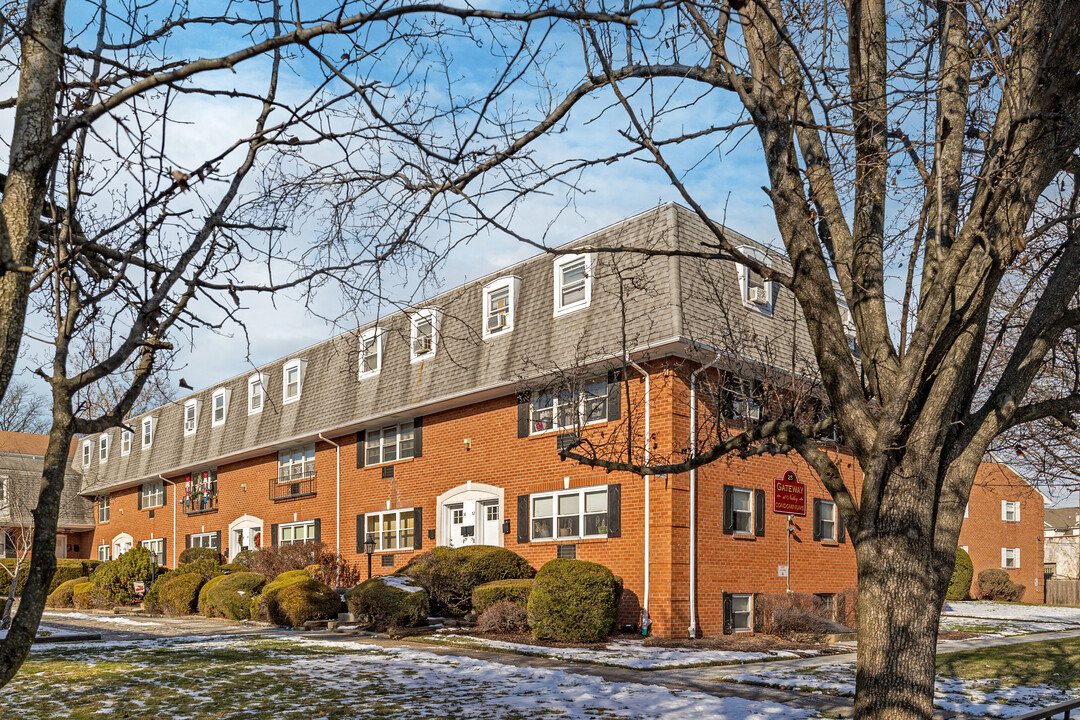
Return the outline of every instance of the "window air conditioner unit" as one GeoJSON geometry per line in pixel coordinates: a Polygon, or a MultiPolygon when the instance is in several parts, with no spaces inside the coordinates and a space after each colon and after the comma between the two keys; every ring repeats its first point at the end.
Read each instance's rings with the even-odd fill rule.
{"type": "Polygon", "coordinates": [[[760,305],[767,305],[769,302],[768,294],[764,288],[751,287],[750,290],[750,302],[760,305]]]}
{"type": "Polygon", "coordinates": [[[487,328],[489,333],[495,333],[507,327],[507,318],[505,314],[501,313],[496,313],[487,317],[487,328]]]}
{"type": "Polygon", "coordinates": [[[755,421],[759,421],[761,417],[761,406],[754,402],[749,400],[742,400],[734,402],[734,410],[737,417],[743,419],[755,421]]]}
{"type": "Polygon", "coordinates": [[[430,352],[432,348],[432,340],[431,336],[420,336],[415,339],[414,344],[414,354],[419,355],[425,354],[430,352]]]}

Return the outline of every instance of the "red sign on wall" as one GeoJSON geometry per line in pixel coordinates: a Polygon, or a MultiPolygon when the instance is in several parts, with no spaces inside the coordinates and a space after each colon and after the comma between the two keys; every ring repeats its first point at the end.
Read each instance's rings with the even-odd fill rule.
{"type": "Polygon", "coordinates": [[[785,471],[783,478],[775,478],[774,483],[774,494],[773,513],[780,514],[806,517],[806,489],[804,484],[798,480],[794,471],[785,471]]]}

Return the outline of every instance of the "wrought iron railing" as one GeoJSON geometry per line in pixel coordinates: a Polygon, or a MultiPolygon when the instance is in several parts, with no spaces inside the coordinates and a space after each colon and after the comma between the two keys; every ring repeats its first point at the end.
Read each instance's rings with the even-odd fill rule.
{"type": "Polygon", "coordinates": [[[212,493],[194,494],[184,499],[183,504],[183,511],[185,515],[194,515],[204,513],[211,512],[217,509],[217,493],[212,493]]]}
{"type": "Polygon", "coordinates": [[[1070,720],[1074,716],[1080,718],[1080,713],[1075,712],[1080,709],[1080,699],[1076,699],[1024,714],[1013,716],[1012,720],[1055,720],[1059,719],[1066,720],[1070,720]]]}
{"type": "Polygon", "coordinates": [[[270,499],[274,501],[295,499],[316,494],[316,476],[313,471],[300,476],[294,475],[272,478],[269,483],[270,499]]]}

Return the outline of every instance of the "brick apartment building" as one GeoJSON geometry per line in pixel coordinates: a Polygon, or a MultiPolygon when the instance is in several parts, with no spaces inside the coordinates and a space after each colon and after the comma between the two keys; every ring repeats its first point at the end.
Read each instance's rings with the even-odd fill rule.
{"type": "MultiPolygon", "coordinates": [[[[565,245],[568,254],[540,255],[339,336],[130,419],[126,427],[81,439],[74,462],[85,496],[95,503],[95,525],[78,543],[92,557],[107,559],[141,542],[169,566],[185,546],[213,546],[232,558],[241,550],[317,539],[357,560],[369,535],[375,542],[375,573],[390,573],[424,550],[440,545],[496,544],[520,553],[536,567],[557,556],[602,562],[625,580],[622,621],[634,625],[646,616],[659,636],[707,635],[752,629],[754,593],[795,591],[820,594],[828,601],[855,583],[854,553],[826,489],[798,456],[721,460],[692,473],[645,478],[560,461],[560,444],[581,436],[603,456],[682,460],[690,451],[696,426],[699,452],[717,432],[733,432],[769,413],[768,376],[784,358],[783,378],[805,377],[812,363],[809,343],[792,296],[735,263],[707,265],[692,258],[571,252],[576,248],[622,245],[660,249],[700,247],[710,236],[695,214],[669,203],[565,245]],[[774,508],[773,482],[791,473],[805,486],[805,515],[790,517],[774,508]]],[[[856,464],[840,445],[822,439],[856,494],[861,480],[856,464]]],[[[783,260],[746,238],[744,251],[783,265],[783,260]]],[[[802,406],[821,405],[809,392],[802,406]]]]}

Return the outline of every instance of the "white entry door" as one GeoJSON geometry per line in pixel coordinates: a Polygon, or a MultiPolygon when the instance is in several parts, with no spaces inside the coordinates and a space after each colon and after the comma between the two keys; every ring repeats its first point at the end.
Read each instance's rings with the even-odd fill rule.
{"type": "Polygon", "coordinates": [[[479,501],[478,506],[478,523],[480,531],[479,543],[486,545],[500,545],[499,539],[501,535],[501,520],[499,504],[497,500],[479,501]]]}
{"type": "Polygon", "coordinates": [[[55,557],[58,559],[62,559],[66,558],[67,539],[67,535],[61,534],[57,534],[56,538],[55,553],[55,557]]]}
{"type": "Polygon", "coordinates": [[[468,545],[474,545],[478,543],[476,516],[477,503],[473,501],[464,502],[445,506],[446,519],[449,529],[449,547],[462,547],[468,545]]]}
{"type": "Polygon", "coordinates": [[[251,527],[238,528],[233,530],[232,545],[232,557],[246,550],[255,550],[259,548],[261,543],[261,526],[251,527]]]}

